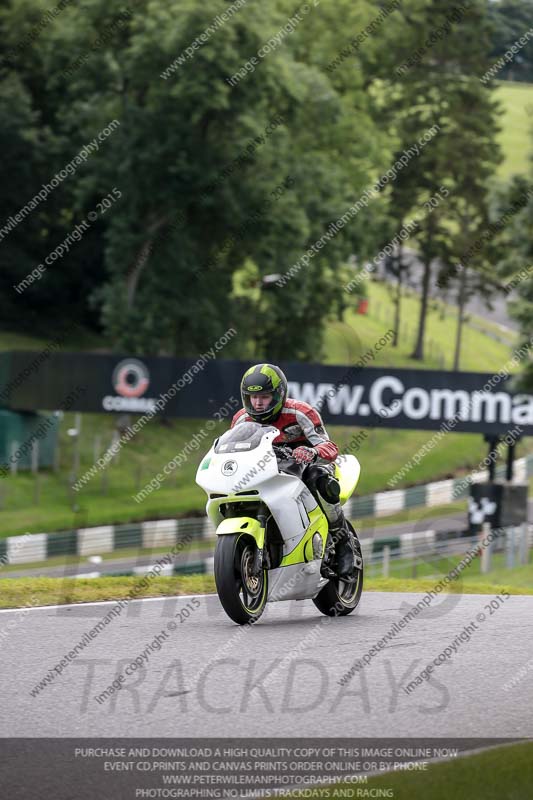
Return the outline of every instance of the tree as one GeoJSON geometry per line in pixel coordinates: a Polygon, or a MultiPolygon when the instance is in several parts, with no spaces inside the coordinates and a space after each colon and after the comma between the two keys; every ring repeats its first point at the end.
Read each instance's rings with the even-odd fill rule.
{"type": "Polygon", "coordinates": [[[398,227],[408,212],[416,213],[420,220],[416,241],[423,266],[418,331],[412,359],[423,360],[427,313],[434,265],[457,259],[464,250],[463,242],[478,231],[487,217],[488,181],[501,157],[495,141],[497,109],[489,90],[478,79],[486,71],[489,42],[485,3],[479,0],[462,14],[441,0],[412,0],[403,4],[398,25],[387,34],[397,42],[397,48],[390,47],[385,70],[395,70],[395,79],[388,79],[383,106],[398,139],[397,153],[416,144],[432,125],[438,126],[438,135],[402,170],[392,195],[399,198],[398,227]]]}
{"type": "MultiPolygon", "coordinates": [[[[508,308],[511,314],[520,325],[521,345],[531,350],[533,331],[533,207],[532,178],[515,177],[505,189],[495,192],[492,216],[498,230],[496,239],[497,253],[497,273],[502,282],[502,288],[509,298],[508,308]]],[[[533,360],[530,352],[524,359],[520,377],[516,383],[516,388],[533,393],[533,360]]],[[[530,173],[533,178],[533,168],[530,173]]]]}
{"type": "Polygon", "coordinates": [[[73,323],[96,324],[96,315],[90,310],[87,299],[92,287],[103,278],[103,258],[102,223],[97,222],[57,260],[45,262],[47,256],[60,245],[93,206],[83,207],[78,201],[79,190],[91,168],[90,160],[72,175],[72,162],[82,147],[101,129],[92,127],[88,130],[65,127],[66,96],[53,74],[47,81],[48,53],[53,50],[53,37],[57,35],[58,26],[68,23],[68,7],[57,17],[46,17],[49,6],[35,0],[26,0],[1,9],[0,34],[5,48],[0,69],[0,104],[2,147],[0,167],[3,191],[1,206],[0,228],[21,209],[25,209],[16,226],[0,242],[3,266],[2,278],[6,291],[2,292],[2,320],[16,329],[34,334],[50,334],[50,319],[54,319],[54,330],[63,327],[71,328],[73,323]],[[40,265],[47,266],[44,274],[20,295],[13,288],[40,265]],[[43,17],[48,24],[41,28],[43,17]]]}
{"type": "MultiPolygon", "coordinates": [[[[114,119],[119,126],[75,178],[63,186],[49,226],[35,234],[35,244],[42,255],[43,241],[58,242],[112,190],[122,194],[71,254],[31,291],[43,302],[52,287],[65,305],[73,286],[78,289],[73,307],[83,303],[85,315],[97,312],[112,346],[138,353],[195,353],[209,346],[230,324],[238,329],[242,303],[232,294],[233,275],[250,258],[262,275],[286,270],[355,201],[370,177],[369,149],[378,153],[377,135],[364,111],[364,91],[333,84],[321,69],[323,43],[307,48],[311,28],[325,29],[318,7],[281,45],[233,87],[228,81],[287,22],[288,4],[280,0],[258,10],[250,4],[215,29],[200,47],[197,40],[227,8],[225,0],[208,0],[200,5],[192,0],[141,0],[128,15],[119,0],[87,0],[82,7],[66,7],[12,65],[45,129],[45,157],[59,168],[114,119]],[[290,176],[294,183],[280,198],[274,192],[290,176]],[[91,312],[85,299],[91,293],[91,312]],[[358,122],[363,129],[354,137],[358,122]]],[[[264,313],[265,337],[273,354],[299,358],[317,357],[326,319],[343,300],[338,271],[353,251],[373,250],[371,214],[363,215],[337,236],[303,274],[284,288],[281,298],[272,294],[255,310],[264,313]]],[[[4,11],[7,44],[12,47],[44,13],[40,0],[28,0],[4,11]]],[[[246,352],[246,327],[231,345],[233,353],[246,352]]]]}
{"type": "Polygon", "coordinates": [[[496,76],[498,80],[525,81],[533,81],[533,40],[529,39],[524,46],[519,45],[520,40],[531,28],[531,21],[533,17],[533,0],[497,0],[488,4],[488,14],[491,25],[491,49],[489,57],[492,64],[496,64],[507,52],[514,45],[520,48],[518,53],[512,54],[512,60],[504,62],[499,68],[496,76]]]}

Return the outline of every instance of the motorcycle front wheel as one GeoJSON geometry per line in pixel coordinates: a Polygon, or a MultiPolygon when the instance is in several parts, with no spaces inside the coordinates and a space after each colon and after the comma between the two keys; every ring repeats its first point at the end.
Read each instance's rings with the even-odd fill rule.
{"type": "Polygon", "coordinates": [[[313,600],[316,607],[324,614],[328,616],[343,616],[352,613],[357,607],[360,601],[363,587],[363,561],[362,552],[359,540],[353,526],[347,521],[348,526],[352,532],[354,549],[355,582],[345,582],[338,578],[330,580],[313,600]]]}
{"type": "Polygon", "coordinates": [[[214,575],[218,596],[227,615],[235,622],[241,625],[257,621],[262,614],[266,606],[268,590],[268,575],[267,570],[263,570],[256,576],[252,570],[257,549],[256,541],[251,536],[240,533],[223,535],[218,537],[214,558],[214,575]]]}

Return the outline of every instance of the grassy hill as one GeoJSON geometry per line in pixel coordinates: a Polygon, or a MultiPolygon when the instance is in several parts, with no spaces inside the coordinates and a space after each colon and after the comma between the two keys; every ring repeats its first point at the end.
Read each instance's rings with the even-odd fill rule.
{"type": "MultiPolygon", "coordinates": [[[[389,346],[377,353],[373,366],[393,366],[399,368],[452,369],[454,350],[457,309],[440,301],[432,301],[427,320],[426,357],[421,365],[409,358],[413,349],[418,322],[419,300],[414,291],[405,291],[402,301],[402,317],[400,342],[397,348],[389,346]]],[[[375,343],[393,325],[393,309],[389,290],[386,283],[372,281],[369,285],[369,313],[361,316],[352,310],[346,313],[344,322],[333,321],[329,324],[323,363],[336,364],[353,363],[360,354],[372,349],[375,343]]],[[[500,367],[508,360],[510,349],[517,341],[516,335],[508,329],[503,330],[496,325],[472,314],[464,330],[460,366],[462,371],[491,371],[500,367]],[[490,334],[495,334],[506,343],[495,340],[490,334]]]]}
{"type": "Polygon", "coordinates": [[[498,174],[500,178],[506,179],[513,174],[524,174],[531,169],[532,142],[531,137],[532,130],[533,84],[504,81],[499,83],[495,95],[500,104],[502,113],[501,122],[502,129],[498,137],[505,158],[499,168],[498,174]]]}

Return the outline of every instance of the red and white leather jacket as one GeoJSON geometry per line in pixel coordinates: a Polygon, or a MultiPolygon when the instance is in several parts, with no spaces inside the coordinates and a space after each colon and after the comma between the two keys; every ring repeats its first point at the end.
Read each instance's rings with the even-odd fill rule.
{"type": "MultiPolygon", "coordinates": [[[[309,404],[287,398],[281,413],[275,422],[265,423],[278,428],[280,433],[272,443],[287,445],[293,448],[304,445],[313,447],[317,450],[319,458],[331,462],[337,458],[339,451],[335,443],[331,441],[324,427],[320,414],[309,404]]],[[[243,408],[234,415],[231,425],[232,428],[240,423],[253,421],[243,408]]]]}

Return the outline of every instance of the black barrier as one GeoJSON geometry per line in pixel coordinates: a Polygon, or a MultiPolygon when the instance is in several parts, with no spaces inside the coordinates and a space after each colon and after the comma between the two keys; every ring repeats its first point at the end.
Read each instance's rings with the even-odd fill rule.
{"type": "Polygon", "coordinates": [[[411,787],[414,777],[418,778],[412,797],[426,797],[424,786],[432,762],[452,762],[466,753],[489,747],[521,741],[517,738],[386,738],[352,738],[216,738],[174,739],[170,738],[60,739],[3,739],[0,778],[4,796],[10,800],[26,800],[31,797],[59,800],[117,800],[123,798],[258,798],[291,796],[309,798],[395,797],[395,790],[386,788],[387,776],[400,771],[411,772],[411,787]],[[383,775],[381,789],[372,788],[368,774],[383,775]]]}
{"type": "Polygon", "coordinates": [[[473,483],[470,488],[469,511],[468,517],[470,531],[476,534],[484,523],[489,523],[492,529],[501,529],[520,525],[528,520],[528,483],[511,485],[499,482],[491,482],[489,483],[473,483]]]}
{"type": "MultiPolygon", "coordinates": [[[[377,368],[355,366],[349,367],[280,362],[288,378],[290,397],[306,401],[320,410],[326,423],[367,427],[383,426],[392,428],[440,430],[502,434],[517,426],[521,435],[533,435],[533,395],[514,395],[505,389],[509,378],[508,374],[377,368]]],[[[126,412],[141,414],[157,410],[162,416],[196,418],[216,417],[217,410],[232,396],[238,396],[241,375],[250,366],[249,362],[216,359],[209,354],[195,359],[153,357],[140,359],[124,355],[105,355],[81,353],[53,353],[39,363],[39,352],[11,352],[0,357],[0,404],[18,410],[55,409],[78,384],[87,385],[87,392],[72,405],[72,410],[84,412],[126,412]]]]}

